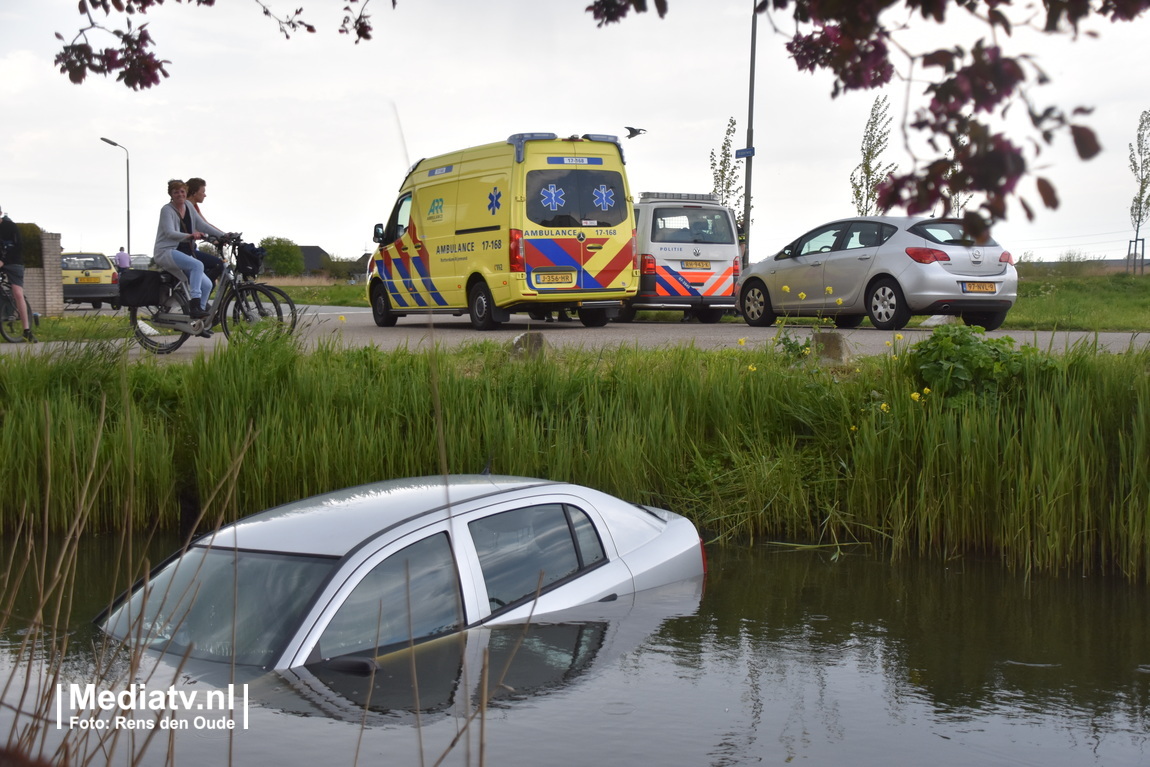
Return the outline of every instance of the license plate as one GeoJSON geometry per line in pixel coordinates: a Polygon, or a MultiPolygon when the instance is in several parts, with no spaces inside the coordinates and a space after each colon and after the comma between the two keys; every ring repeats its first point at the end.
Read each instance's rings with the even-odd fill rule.
{"type": "Polygon", "coordinates": [[[707,261],[683,261],[683,269],[710,269],[710,263],[707,261]]]}
{"type": "Polygon", "coordinates": [[[963,291],[966,293],[990,293],[992,294],[996,292],[996,286],[994,283],[978,282],[968,282],[963,284],[963,291]]]}
{"type": "Polygon", "coordinates": [[[88,284],[97,284],[101,281],[99,277],[92,277],[81,277],[77,278],[77,283],[88,284]]]}
{"type": "Polygon", "coordinates": [[[543,273],[535,275],[535,281],[539,284],[571,284],[573,281],[573,275],[569,273],[543,273]]]}

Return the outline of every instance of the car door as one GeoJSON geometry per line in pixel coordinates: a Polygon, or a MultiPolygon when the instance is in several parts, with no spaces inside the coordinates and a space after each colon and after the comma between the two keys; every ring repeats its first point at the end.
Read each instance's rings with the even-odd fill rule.
{"type": "Polygon", "coordinates": [[[835,251],[826,254],[823,270],[823,300],[829,307],[849,307],[858,302],[875,263],[879,247],[895,231],[894,227],[870,220],[858,220],[850,223],[835,251]]]}
{"type": "Polygon", "coordinates": [[[824,305],[823,268],[828,254],[834,251],[839,240],[846,228],[847,222],[836,222],[811,231],[801,237],[775,257],[775,263],[769,273],[768,288],[775,308],[783,313],[810,314],[824,305]]]}

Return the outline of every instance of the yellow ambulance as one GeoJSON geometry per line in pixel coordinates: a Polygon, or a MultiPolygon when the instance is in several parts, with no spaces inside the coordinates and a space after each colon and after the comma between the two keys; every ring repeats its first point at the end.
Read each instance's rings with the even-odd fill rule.
{"type": "Polygon", "coordinates": [[[387,224],[375,225],[376,250],[367,267],[367,292],[377,326],[388,327],[407,314],[468,314],[475,329],[489,330],[510,319],[510,313],[527,312],[537,319],[555,310],[576,311],[584,326],[601,327],[617,314],[624,301],[635,296],[639,283],[634,224],[621,147],[615,136],[591,134],[561,138],[551,133],[520,133],[498,142],[421,160],[409,171],[387,224]]]}

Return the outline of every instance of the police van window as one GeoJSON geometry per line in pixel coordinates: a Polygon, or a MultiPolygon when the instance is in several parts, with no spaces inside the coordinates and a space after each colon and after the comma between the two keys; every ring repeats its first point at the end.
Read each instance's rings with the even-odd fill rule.
{"type": "Polygon", "coordinates": [[[410,211],[412,203],[412,194],[407,194],[398,200],[389,220],[383,244],[388,244],[397,240],[405,234],[410,221],[410,211]]]}
{"type": "Polygon", "coordinates": [[[725,212],[704,209],[674,208],[660,208],[655,211],[653,219],[654,225],[652,240],[658,242],[733,244],[735,240],[729,217],[725,212]]]}
{"type": "Polygon", "coordinates": [[[546,227],[615,226],[627,221],[628,203],[621,174],[615,171],[565,168],[564,169],[528,171],[526,183],[528,218],[535,223],[546,227]]]}

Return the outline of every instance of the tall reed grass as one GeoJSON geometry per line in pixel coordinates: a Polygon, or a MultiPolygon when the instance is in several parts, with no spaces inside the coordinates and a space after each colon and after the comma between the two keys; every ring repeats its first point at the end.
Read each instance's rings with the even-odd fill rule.
{"type": "Polygon", "coordinates": [[[1014,568],[1054,572],[1103,571],[1150,579],[1150,354],[1111,355],[1083,345],[1056,359],[1042,353],[1017,355],[1002,382],[964,395],[926,391],[914,351],[829,368],[764,349],[709,351],[687,348],[550,351],[545,358],[517,359],[500,343],[485,341],[455,350],[386,351],[327,344],[308,354],[284,338],[276,343],[233,343],[189,365],[129,360],[116,345],[77,347],[43,358],[11,357],[0,370],[0,416],[6,492],[0,498],[0,525],[12,529],[22,508],[45,509],[38,523],[53,530],[67,529],[97,477],[88,526],[99,531],[122,525],[126,508],[137,526],[177,527],[181,492],[189,487],[210,510],[211,522],[229,520],[300,497],[389,477],[482,471],[569,480],[689,515],[712,540],[733,543],[774,541],[827,546],[866,545],[891,556],[993,554],[1014,568]]]}

